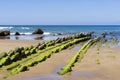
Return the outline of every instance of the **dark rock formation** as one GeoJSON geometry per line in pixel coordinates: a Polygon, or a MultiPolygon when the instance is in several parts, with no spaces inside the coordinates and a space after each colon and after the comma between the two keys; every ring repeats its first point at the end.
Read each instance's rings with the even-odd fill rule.
{"type": "Polygon", "coordinates": [[[10,31],[8,30],[0,30],[0,36],[6,36],[10,35],[10,31]]]}
{"type": "Polygon", "coordinates": [[[1,54],[0,52],[0,59],[7,56],[7,53],[6,52],[2,52],[1,54]]]}
{"type": "Polygon", "coordinates": [[[15,35],[20,35],[20,33],[18,32],[16,32],[15,35]]]}
{"type": "Polygon", "coordinates": [[[46,44],[43,44],[37,48],[40,50],[41,50],[45,48],[46,46],[46,44]]]}
{"type": "Polygon", "coordinates": [[[102,34],[103,38],[105,38],[107,34],[107,32],[103,33],[102,34]]]}
{"type": "Polygon", "coordinates": [[[39,28],[35,30],[32,34],[43,34],[43,31],[39,28]]]}

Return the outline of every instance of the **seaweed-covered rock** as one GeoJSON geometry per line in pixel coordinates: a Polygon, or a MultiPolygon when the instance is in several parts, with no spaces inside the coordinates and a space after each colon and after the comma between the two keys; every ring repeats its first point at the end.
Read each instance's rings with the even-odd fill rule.
{"type": "Polygon", "coordinates": [[[24,51],[25,49],[26,51],[29,50],[29,47],[25,47],[24,51]]]}
{"type": "Polygon", "coordinates": [[[15,54],[15,51],[11,50],[8,52],[9,57],[10,56],[11,56],[15,54]]]}
{"type": "Polygon", "coordinates": [[[6,58],[2,58],[0,61],[0,67],[4,65],[7,65],[11,63],[11,59],[8,57],[4,57],[6,58]]]}
{"type": "Polygon", "coordinates": [[[67,38],[63,37],[62,40],[65,41],[66,39],[67,38]]]}
{"type": "Polygon", "coordinates": [[[32,45],[27,48],[30,50],[34,47],[34,45],[33,47],[32,45]]]}
{"type": "Polygon", "coordinates": [[[55,44],[54,40],[50,40],[52,41],[46,42],[46,46],[50,46],[55,44]]]}
{"type": "Polygon", "coordinates": [[[0,36],[6,36],[10,35],[10,31],[8,30],[0,30],[0,36]]]}
{"type": "Polygon", "coordinates": [[[36,49],[34,48],[30,50],[31,55],[32,54],[36,53],[36,49]]]}
{"type": "Polygon", "coordinates": [[[22,51],[21,48],[17,48],[13,51],[20,53],[22,51]]]}
{"type": "Polygon", "coordinates": [[[16,32],[15,35],[20,35],[20,33],[18,32],[16,32]]]}
{"type": "Polygon", "coordinates": [[[23,65],[21,66],[19,66],[21,67],[17,69],[18,72],[22,72],[27,70],[29,68],[27,66],[23,65]]]}
{"type": "Polygon", "coordinates": [[[30,51],[28,50],[29,51],[25,51],[25,55],[30,55],[30,51]]]}
{"type": "Polygon", "coordinates": [[[61,42],[61,38],[57,38],[55,42],[56,43],[60,43],[61,42]]]}
{"type": "Polygon", "coordinates": [[[16,53],[12,56],[11,55],[11,60],[14,61],[16,61],[20,59],[20,54],[18,52],[16,53]]]}
{"type": "Polygon", "coordinates": [[[28,65],[30,67],[34,66],[34,65],[38,64],[38,61],[31,61],[33,62],[29,62],[28,65]]]}
{"type": "Polygon", "coordinates": [[[21,47],[21,50],[24,50],[24,47],[21,47]]]}
{"type": "Polygon", "coordinates": [[[46,46],[46,44],[43,44],[37,48],[40,50],[41,50],[45,48],[46,46]]]}
{"type": "Polygon", "coordinates": [[[7,56],[7,53],[6,52],[2,52],[1,54],[0,52],[0,59],[7,56]]]}
{"type": "Polygon", "coordinates": [[[39,28],[35,30],[32,34],[43,34],[43,31],[39,28]]]}
{"type": "Polygon", "coordinates": [[[102,34],[103,38],[105,38],[107,34],[107,32],[103,33],[102,34]]]}

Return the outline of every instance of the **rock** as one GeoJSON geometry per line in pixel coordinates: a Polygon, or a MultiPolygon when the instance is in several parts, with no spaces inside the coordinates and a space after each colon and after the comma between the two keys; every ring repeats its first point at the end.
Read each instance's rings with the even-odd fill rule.
{"type": "Polygon", "coordinates": [[[0,52],[0,59],[7,56],[7,53],[6,52],[2,52],[1,54],[0,52]]]}
{"type": "Polygon", "coordinates": [[[39,28],[35,30],[32,34],[43,34],[43,31],[39,28]]]}
{"type": "Polygon", "coordinates": [[[55,42],[56,43],[60,43],[61,42],[61,38],[57,38],[55,42]]]}
{"type": "Polygon", "coordinates": [[[18,32],[16,32],[15,35],[20,35],[20,33],[18,32]]]}
{"type": "Polygon", "coordinates": [[[107,34],[107,32],[103,33],[102,34],[103,38],[105,38],[107,34]]]}
{"type": "Polygon", "coordinates": [[[57,35],[62,35],[62,33],[58,33],[57,35]]]}
{"type": "Polygon", "coordinates": [[[46,44],[42,44],[37,48],[40,50],[44,49],[46,46],[46,44]]]}
{"type": "Polygon", "coordinates": [[[8,52],[8,54],[10,57],[15,54],[15,51],[12,50],[8,52]]]}
{"type": "Polygon", "coordinates": [[[17,53],[17,52],[20,53],[22,53],[20,52],[24,49],[20,48],[15,48],[14,52],[17,53]]]}
{"type": "Polygon", "coordinates": [[[2,65],[7,65],[11,63],[11,59],[9,57],[5,57],[1,59],[0,62],[0,67],[4,66],[2,65]]]}
{"type": "Polygon", "coordinates": [[[10,31],[8,30],[0,30],[0,36],[6,36],[10,35],[10,31]]]}

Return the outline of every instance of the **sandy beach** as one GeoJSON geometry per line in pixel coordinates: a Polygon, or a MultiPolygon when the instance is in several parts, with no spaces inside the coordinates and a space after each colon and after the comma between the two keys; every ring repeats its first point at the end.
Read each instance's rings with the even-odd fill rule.
{"type": "Polygon", "coordinates": [[[0,80],[120,80],[120,9],[120,0],[0,0],[0,80]]]}
{"type": "MultiPolygon", "coordinates": [[[[11,76],[5,80],[119,80],[119,76],[120,72],[119,70],[120,64],[119,65],[120,60],[120,56],[119,51],[120,48],[115,48],[101,47],[99,50],[99,55],[98,52],[97,47],[91,47],[87,52],[81,62],[79,62],[75,63],[74,67],[72,67],[72,72],[67,73],[65,76],[61,76],[56,73],[73,57],[73,56],[78,50],[80,48],[76,49],[75,50],[76,46],[80,46],[78,45],[74,46],[73,46],[67,49],[53,55],[45,61],[42,62],[33,67],[30,67],[29,71],[21,72],[20,73],[13,76],[11,76]],[[99,60],[99,64],[95,61],[98,60],[99,60]]],[[[8,43],[6,42],[11,42],[11,44],[9,43],[12,47],[7,46],[9,44],[4,45],[9,50],[17,46],[18,42],[22,45],[19,46],[26,46],[36,44],[40,41],[4,41],[2,42],[8,43]],[[27,44],[25,43],[27,42],[27,44]]],[[[2,80],[2,75],[6,73],[7,72],[0,72],[1,76],[0,76],[0,80],[2,80]]],[[[5,49],[6,48],[1,49],[4,51],[5,49]]]]}
{"type": "Polygon", "coordinates": [[[7,52],[14,49],[14,48],[21,47],[25,47],[33,45],[37,45],[39,43],[43,41],[39,40],[2,40],[1,38],[0,43],[0,52],[7,52]]]}

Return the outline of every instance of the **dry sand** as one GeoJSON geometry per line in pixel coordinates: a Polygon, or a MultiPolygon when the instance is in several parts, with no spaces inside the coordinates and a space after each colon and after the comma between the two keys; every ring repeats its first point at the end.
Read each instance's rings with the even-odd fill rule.
{"type": "MultiPolygon", "coordinates": [[[[96,47],[93,47],[89,49],[85,55],[82,61],[75,64],[75,65],[72,69],[73,71],[69,73],[64,76],[61,76],[57,75],[57,73],[61,67],[63,67],[72,57],[77,51],[69,48],[69,49],[62,51],[53,55],[45,61],[33,67],[31,67],[29,71],[22,72],[13,76],[12,76],[5,80],[119,80],[120,70],[120,57],[119,50],[120,48],[115,48],[113,49],[105,47],[100,48],[99,53],[98,55],[97,52],[98,51],[96,47]],[[100,63],[101,64],[96,64],[96,60],[99,59],[100,63]]],[[[7,45],[6,43],[6,48],[10,48],[7,45]]],[[[36,42],[36,40],[34,44],[34,40],[33,43],[34,45],[36,42]]],[[[2,75],[1,71],[0,74],[2,75]]],[[[24,46],[24,43],[23,44],[24,46]]]]}

